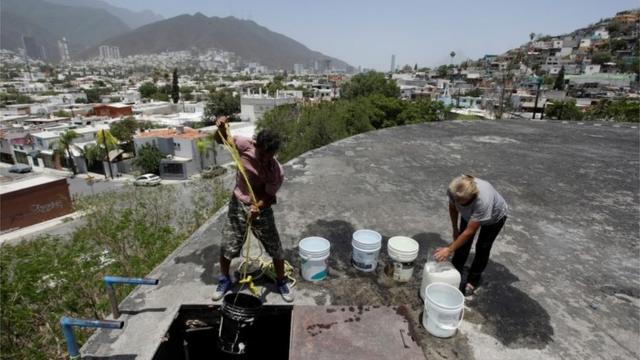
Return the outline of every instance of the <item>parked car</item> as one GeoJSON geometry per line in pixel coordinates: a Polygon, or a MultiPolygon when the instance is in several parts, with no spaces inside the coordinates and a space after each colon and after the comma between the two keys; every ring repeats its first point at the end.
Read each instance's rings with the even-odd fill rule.
{"type": "Polygon", "coordinates": [[[161,181],[160,177],[154,174],[145,174],[136,178],[134,182],[134,185],[145,186],[153,186],[160,185],[161,181]]]}
{"type": "Polygon", "coordinates": [[[27,173],[32,171],[32,167],[28,165],[19,163],[12,165],[9,170],[9,172],[16,173],[27,173]]]}

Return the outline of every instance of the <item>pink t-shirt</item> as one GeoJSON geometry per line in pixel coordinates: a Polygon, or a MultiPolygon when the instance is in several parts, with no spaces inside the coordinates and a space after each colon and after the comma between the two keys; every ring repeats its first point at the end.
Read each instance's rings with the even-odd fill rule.
{"type": "MultiPolygon", "coordinates": [[[[246,171],[248,178],[257,200],[263,199],[267,207],[276,203],[276,194],[283,182],[284,178],[284,174],[283,169],[276,159],[272,159],[264,163],[259,162],[256,158],[255,148],[253,140],[246,137],[234,136],[234,140],[239,153],[241,161],[246,171]]],[[[251,204],[251,199],[244,179],[241,173],[237,170],[236,179],[236,186],[234,189],[234,194],[238,200],[247,205],[251,204]]]]}

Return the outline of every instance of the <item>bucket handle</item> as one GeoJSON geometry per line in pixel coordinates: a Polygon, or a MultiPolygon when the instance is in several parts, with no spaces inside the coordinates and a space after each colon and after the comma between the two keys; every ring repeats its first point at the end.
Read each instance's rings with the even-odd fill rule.
{"type": "Polygon", "coordinates": [[[454,330],[458,329],[462,322],[464,317],[465,310],[464,306],[463,306],[459,321],[458,322],[455,326],[446,325],[442,324],[437,321],[434,321],[435,325],[444,330],[454,330]]]}

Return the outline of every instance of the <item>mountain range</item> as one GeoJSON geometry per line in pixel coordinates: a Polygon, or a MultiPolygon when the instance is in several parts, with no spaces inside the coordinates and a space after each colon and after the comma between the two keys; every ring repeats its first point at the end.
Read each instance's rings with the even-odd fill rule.
{"type": "Polygon", "coordinates": [[[2,0],[2,10],[0,14],[0,43],[3,49],[16,50],[23,47],[23,35],[31,38],[39,52],[40,58],[54,61],[60,59],[57,42],[64,37],[67,39],[69,49],[72,54],[77,53],[99,42],[127,31],[131,29],[124,21],[104,9],[94,8],[83,6],[72,6],[56,4],[41,0],[2,0]]]}
{"type": "Polygon", "coordinates": [[[113,6],[102,0],[2,0],[2,10],[0,14],[0,44],[3,49],[15,50],[25,47],[23,36],[31,43],[29,56],[51,61],[60,60],[58,41],[66,37],[72,59],[88,59],[98,56],[98,46],[103,45],[119,46],[121,56],[197,49],[203,51],[214,48],[232,52],[246,62],[256,62],[269,67],[292,70],[295,63],[311,67],[317,62],[322,67],[329,61],[332,67],[345,68],[349,65],[343,61],[309,49],[304,45],[284,35],[272,31],[250,20],[243,20],[232,17],[208,17],[200,13],[192,15],[181,15],[166,19],[148,10],[137,12],[113,6]]]}
{"type": "Polygon", "coordinates": [[[49,2],[60,5],[85,7],[105,10],[123,21],[129,28],[134,29],[153,22],[163,20],[164,18],[150,10],[133,11],[120,7],[114,6],[102,0],[45,0],[49,2]]]}
{"type": "Polygon", "coordinates": [[[200,13],[192,15],[182,15],[149,24],[104,41],[82,53],[81,56],[86,58],[98,56],[98,46],[104,44],[119,47],[121,56],[158,53],[165,51],[173,51],[190,50],[194,48],[201,50],[214,48],[229,51],[234,53],[246,62],[257,62],[272,68],[293,69],[293,65],[298,63],[307,66],[313,66],[315,61],[322,65],[327,60],[331,60],[331,66],[344,68],[348,66],[344,61],[327,56],[319,52],[311,50],[302,44],[288,37],[270,30],[250,20],[243,20],[232,17],[208,17],[200,13]]]}

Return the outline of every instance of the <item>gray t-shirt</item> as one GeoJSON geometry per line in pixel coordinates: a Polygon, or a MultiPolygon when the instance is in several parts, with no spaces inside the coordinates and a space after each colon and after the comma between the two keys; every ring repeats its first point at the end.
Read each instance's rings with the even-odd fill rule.
{"type": "Polygon", "coordinates": [[[478,222],[482,225],[488,225],[495,224],[507,214],[508,206],[503,198],[494,188],[490,183],[478,178],[473,178],[479,190],[477,198],[472,203],[467,206],[462,206],[455,203],[451,193],[447,191],[450,203],[455,205],[461,217],[467,221],[473,220],[478,222]]]}

